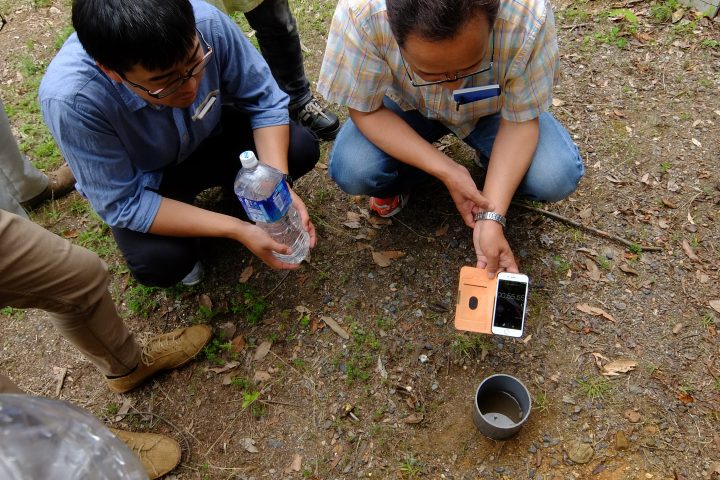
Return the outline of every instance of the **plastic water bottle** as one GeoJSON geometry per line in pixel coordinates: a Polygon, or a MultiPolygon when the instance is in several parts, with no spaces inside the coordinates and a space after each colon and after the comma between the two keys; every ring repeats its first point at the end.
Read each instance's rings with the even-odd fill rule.
{"type": "Polygon", "coordinates": [[[303,227],[299,216],[293,205],[289,189],[282,172],[270,166],[259,161],[252,151],[245,151],[240,156],[242,167],[237,176],[234,186],[234,190],[249,218],[269,234],[275,241],[291,247],[292,252],[289,256],[273,252],[278,259],[286,263],[298,264],[307,256],[309,249],[309,234],[303,227]]]}

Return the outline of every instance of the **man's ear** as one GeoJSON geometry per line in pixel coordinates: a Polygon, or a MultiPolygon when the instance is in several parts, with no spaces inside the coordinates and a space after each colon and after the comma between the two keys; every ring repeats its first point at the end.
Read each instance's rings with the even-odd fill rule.
{"type": "Polygon", "coordinates": [[[122,77],[115,71],[107,67],[100,63],[96,62],[96,65],[112,80],[118,83],[122,83],[123,81],[122,77]]]}

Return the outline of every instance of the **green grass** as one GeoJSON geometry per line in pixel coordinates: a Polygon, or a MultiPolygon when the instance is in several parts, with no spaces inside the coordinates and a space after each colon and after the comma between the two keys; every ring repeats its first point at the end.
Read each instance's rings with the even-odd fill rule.
{"type": "Polygon", "coordinates": [[[416,459],[412,453],[408,453],[400,463],[399,470],[401,474],[404,478],[415,478],[419,476],[423,473],[423,466],[421,462],[417,459],[416,459]]]}
{"type": "Polygon", "coordinates": [[[585,379],[581,379],[577,382],[581,392],[592,400],[603,399],[610,392],[612,387],[610,382],[606,377],[596,376],[585,379]]]}
{"type": "Polygon", "coordinates": [[[533,406],[536,412],[541,413],[549,412],[550,402],[547,396],[546,392],[541,392],[534,396],[533,401],[533,406]]]}
{"type": "Polygon", "coordinates": [[[453,336],[451,342],[451,351],[458,356],[467,358],[471,358],[481,354],[483,350],[490,351],[494,350],[494,345],[489,340],[487,336],[473,334],[459,333],[454,335],[453,336]]]}
{"type": "Polygon", "coordinates": [[[238,388],[245,390],[247,390],[251,388],[252,387],[252,383],[246,379],[241,377],[236,377],[231,379],[231,385],[238,388]]]}
{"type": "Polygon", "coordinates": [[[720,48],[720,41],[713,39],[706,39],[702,41],[700,45],[704,48],[711,49],[716,49],[720,48]]]}
{"type": "Polygon", "coordinates": [[[113,402],[109,402],[106,406],[104,410],[106,416],[111,417],[116,416],[119,411],[120,407],[117,403],[113,402]]]}
{"type": "Polygon", "coordinates": [[[712,315],[710,314],[705,314],[700,320],[701,323],[704,328],[707,328],[715,325],[715,321],[712,315]]]}
{"type": "Polygon", "coordinates": [[[678,8],[679,4],[678,0],[666,0],[652,6],[650,12],[653,19],[658,22],[666,22],[671,20],[673,12],[678,8]]]}
{"type": "Polygon", "coordinates": [[[600,255],[596,257],[596,260],[601,268],[605,270],[609,270],[612,268],[612,264],[610,260],[606,257],[604,255],[600,255]]]}
{"type": "Polygon", "coordinates": [[[147,318],[158,308],[159,302],[157,295],[160,289],[156,287],[150,287],[139,284],[135,285],[126,292],[125,300],[128,310],[132,313],[143,318],[147,318]]]}
{"type": "Polygon", "coordinates": [[[211,363],[218,365],[225,365],[225,359],[221,357],[232,350],[232,343],[216,337],[203,348],[203,356],[211,363]]]}
{"type": "Polygon", "coordinates": [[[242,316],[249,325],[256,325],[261,321],[268,306],[266,300],[258,295],[250,285],[239,283],[234,287],[238,297],[230,299],[230,310],[233,314],[242,316]]]}
{"type": "Polygon", "coordinates": [[[24,313],[25,313],[24,309],[19,309],[8,306],[6,307],[0,308],[0,315],[10,317],[16,320],[22,320],[24,317],[24,313]]]}
{"type": "Polygon", "coordinates": [[[568,272],[572,267],[572,263],[558,255],[552,257],[556,268],[560,274],[564,274],[568,272]]]}
{"type": "Polygon", "coordinates": [[[660,172],[664,174],[665,173],[666,173],[672,168],[672,164],[668,162],[662,162],[660,165],[660,172]]]}

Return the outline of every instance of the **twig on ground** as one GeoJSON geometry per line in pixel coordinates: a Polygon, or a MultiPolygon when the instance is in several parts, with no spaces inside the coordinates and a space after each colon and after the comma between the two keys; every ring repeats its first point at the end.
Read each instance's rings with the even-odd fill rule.
{"type": "Polygon", "coordinates": [[[424,235],[421,234],[417,232],[408,225],[396,217],[393,219],[405,227],[417,236],[421,238],[428,239],[432,239],[432,237],[424,235]]]}
{"type": "Polygon", "coordinates": [[[257,400],[261,403],[266,404],[276,404],[285,406],[289,406],[299,408],[302,406],[294,403],[275,400],[257,400]]]}
{"type": "Polygon", "coordinates": [[[270,295],[281,286],[284,281],[286,280],[290,273],[290,270],[288,270],[280,281],[268,292],[262,296],[263,299],[267,298],[270,295]]]}
{"type": "Polygon", "coordinates": [[[528,205],[524,203],[512,201],[512,205],[540,214],[573,226],[577,228],[584,229],[605,238],[616,241],[625,245],[630,248],[639,248],[643,251],[662,251],[661,247],[639,245],[623,238],[610,233],[581,223],[556,213],[546,210],[528,205]]]}

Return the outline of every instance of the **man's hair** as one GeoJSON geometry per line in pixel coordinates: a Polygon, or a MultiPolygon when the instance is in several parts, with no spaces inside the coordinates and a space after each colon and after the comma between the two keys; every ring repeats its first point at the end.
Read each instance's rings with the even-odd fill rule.
{"type": "Polygon", "coordinates": [[[399,46],[403,47],[409,35],[415,35],[423,39],[431,41],[439,41],[453,38],[466,23],[482,14],[487,18],[490,26],[494,24],[501,0],[386,0],[389,22],[393,33],[399,46]]]}
{"type": "Polygon", "coordinates": [[[195,19],[192,7],[188,0],[74,0],[72,8],[72,22],[82,46],[93,59],[106,67],[119,73],[124,73],[138,64],[148,70],[165,70],[185,60],[195,41],[195,19]]]}

